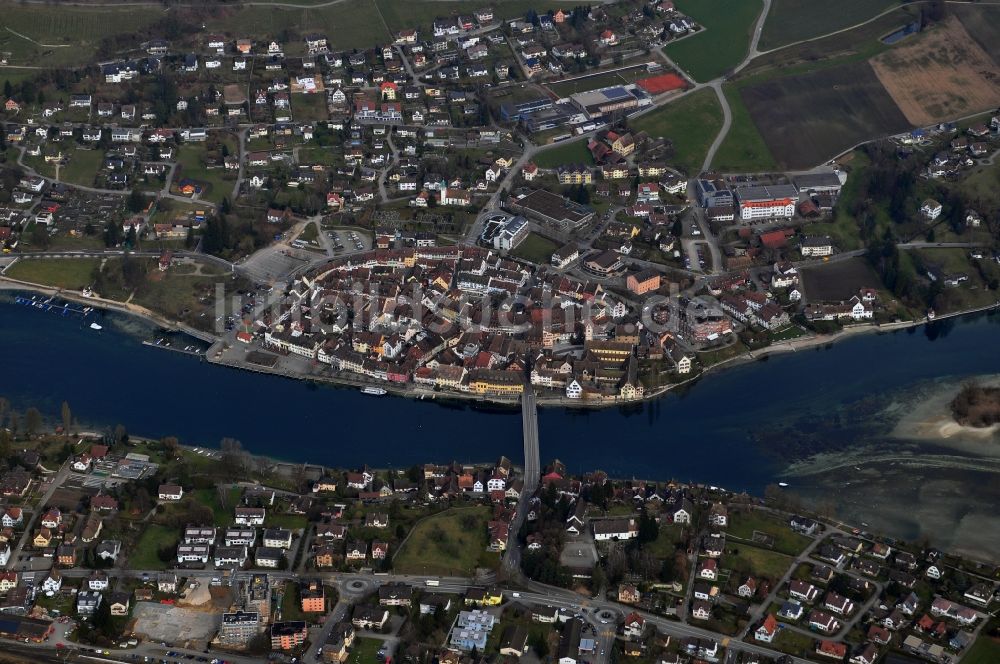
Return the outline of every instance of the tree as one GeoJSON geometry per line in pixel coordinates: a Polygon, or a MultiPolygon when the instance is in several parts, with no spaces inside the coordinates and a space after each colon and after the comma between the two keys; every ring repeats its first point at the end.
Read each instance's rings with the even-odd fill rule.
{"type": "Polygon", "coordinates": [[[13,93],[12,85],[9,80],[6,80],[4,84],[4,97],[8,99],[12,97],[13,93]]]}
{"type": "Polygon", "coordinates": [[[137,213],[145,209],[146,205],[145,198],[142,193],[137,187],[131,191],[127,201],[128,210],[134,213],[137,213]]]}
{"type": "Polygon", "coordinates": [[[26,435],[29,437],[36,435],[41,429],[43,422],[42,416],[39,410],[34,407],[29,407],[25,413],[25,419],[24,426],[26,435]]]}
{"type": "Polygon", "coordinates": [[[51,243],[51,237],[46,226],[45,225],[36,223],[32,227],[30,234],[30,242],[33,247],[40,249],[47,249],[51,243]]]}
{"type": "Polygon", "coordinates": [[[638,529],[638,540],[639,544],[653,542],[658,538],[659,531],[659,527],[655,519],[649,516],[644,512],[640,517],[638,529]]]}
{"type": "Polygon", "coordinates": [[[105,225],[104,238],[105,246],[110,248],[119,246],[123,240],[123,233],[121,224],[114,221],[110,221],[105,225]]]}
{"type": "Polygon", "coordinates": [[[64,434],[68,436],[69,434],[72,423],[72,414],[68,402],[63,401],[61,405],[61,416],[64,434]]]}

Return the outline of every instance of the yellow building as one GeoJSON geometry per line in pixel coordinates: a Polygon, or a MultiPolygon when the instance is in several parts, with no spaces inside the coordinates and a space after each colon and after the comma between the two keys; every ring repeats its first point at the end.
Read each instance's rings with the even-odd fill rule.
{"type": "Polygon", "coordinates": [[[523,377],[517,372],[497,370],[478,370],[471,374],[469,385],[470,391],[476,394],[489,395],[520,395],[523,391],[523,377]]]}

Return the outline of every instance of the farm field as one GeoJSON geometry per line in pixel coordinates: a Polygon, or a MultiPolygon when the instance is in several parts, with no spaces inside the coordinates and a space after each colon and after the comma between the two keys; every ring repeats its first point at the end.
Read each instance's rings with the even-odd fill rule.
{"type": "Polygon", "coordinates": [[[593,158],[586,146],[588,142],[584,139],[572,139],[561,143],[554,147],[538,152],[534,161],[540,168],[553,168],[563,164],[574,164],[579,163],[587,165],[593,165],[593,158]]]}
{"type": "Polygon", "coordinates": [[[711,165],[713,168],[727,172],[758,172],[776,169],[777,165],[774,156],[754,122],[736,87],[731,84],[726,84],[722,88],[731,109],[732,122],[729,130],[718,150],[711,165]]]}
{"type": "Polygon", "coordinates": [[[763,8],[760,0],[747,0],[736,3],[725,0],[675,0],[678,10],[690,16],[705,28],[701,33],[668,44],[663,52],[696,80],[702,82],[717,78],[740,63],[747,54],[754,23],[763,8]]]}
{"type": "Polygon", "coordinates": [[[773,0],[760,37],[758,48],[763,51],[774,49],[791,43],[816,37],[852,26],[870,19],[897,4],[896,0],[844,0],[837,5],[836,11],[830,11],[829,6],[814,0],[773,0]]]}
{"type": "Polygon", "coordinates": [[[699,171],[710,146],[721,128],[723,119],[721,107],[713,90],[704,88],[665,105],[630,122],[630,127],[635,131],[645,131],[652,137],[663,137],[673,142],[674,154],[668,162],[691,175],[699,171]]]}
{"type": "Polygon", "coordinates": [[[544,265],[549,263],[553,252],[559,248],[558,244],[547,238],[536,233],[530,233],[511,254],[516,257],[538,264],[544,265]]]}
{"type": "Polygon", "coordinates": [[[986,52],[996,63],[1000,64],[1000,5],[972,5],[954,4],[949,7],[949,12],[958,18],[968,33],[986,52]]]}
{"type": "Polygon", "coordinates": [[[302,9],[288,9],[272,7],[246,6],[219,11],[217,15],[206,21],[206,30],[219,31],[234,36],[272,37],[284,30],[303,32],[319,32],[328,36],[333,49],[367,48],[384,43],[390,39],[390,34],[380,19],[374,0],[358,0],[350,3],[340,3],[328,6],[302,9]]]}
{"type": "Polygon", "coordinates": [[[886,91],[870,64],[857,62],[801,75],[784,77],[741,87],[739,93],[752,119],[780,166],[789,169],[807,168],[825,162],[860,142],[908,128],[909,122],[886,91]]]}
{"type": "Polygon", "coordinates": [[[435,18],[453,16],[459,13],[468,14],[479,8],[495,7],[494,15],[497,20],[525,16],[530,9],[536,9],[540,13],[544,13],[538,4],[529,0],[506,0],[500,3],[492,3],[487,0],[474,0],[459,2],[443,2],[439,0],[430,0],[401,2],[397,0],[375,0],[375,4],[390,31],[394,33],[405,28],[416,27],[427,30],[435,18]]]}
{"type": "Polygon", "coordinates": [[[881,280],[864,258],[854,258],[814,267],[805,267],[800,270],[804,295],[810,302],[833,302],[845,300],[857,294],[861,288],[881,288],[881,280]]]}
{"type": "Polygon", "coordinates": [[[52,258],[42,259],[19,260],[4,273],[8,277],[33,283],[68,289],[78,290],[93,283],[93,273],[101,261],[97,258],[65,259],[52,258]]]}
{"type": "Polygon", "coordinates": [[[1000,105],[1000,85],[996,81],[996,65],[986,52],[976,44],[956,18],[950,17],[944,21],[907,40],[903,44],[872,59],[872,67],[877,77],[912,125],[921,126],[986,110],[1000,105]]]}
{"type": "Polygon", "coordinates": [[[409,537],[393,560],[393,567],[397,572],[448,576],[452,575],[463,576],[471,575],[486,548],[485,526],[488,516],[488,509],[481,507],[460,509],[451,509],[420,521],[413,529],[409,537]]]}
{"type": "Polygon", "coordinates": [[[128,10],[36,5],[24,6],[13,3],[4,3],[0,26],[0,52],[10,52],[10,64],[40,64],[53,67],[76,65],[92,58],[101,39],[117,34],[134,33],[151,24],[163,15],[163,9],[156,7],[132,7],[128,10]]]}

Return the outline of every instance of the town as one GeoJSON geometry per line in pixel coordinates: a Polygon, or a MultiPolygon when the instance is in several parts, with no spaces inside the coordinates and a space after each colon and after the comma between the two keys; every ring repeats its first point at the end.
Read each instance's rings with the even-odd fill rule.
{"type": "Polygon", "coordinates": [[[763,500],[707,486],[611,479],[599,470],[574,477],[558,459],[528,477],[505,456],[492,465],[430,464],[397,471],[292,466],[249,456],[232,440],[219,451],[179,447],[175,440],[135,441],[119,428],[98,438],[45,433],[22,437],[0,481],[4,505],[0,636],[24,642],[16,652],[75,649],[118,661],[153,659],[245,662],[269,653],[329,662],[395,661],[726,662],[842,661],[875,663],[887,651],[935,662],[954,662],[998,628],[990,610],[999,600],[995,567],[854,528],[818,514],[805,516],[793,495],[775,486],[763,500]]]}
{"type": "MultiPolygon", "coordinates": [[[[0,659],[99,662],[334,662],[634,664],[944,663],[1000,661],[998,560],[974,560],[937,545],[892,539],[774,484],[761,497],[689,481],[611,477],[586,458],[540,459],[537,406],[620,407],[625,414],[720,367],[826,345],[855,333],[897,330],[1000,307],[1000,95],[995,8],[983,3],[847,3],[837,9],[783,0],[619,0],[598,4],[373,2],[80,5],[3,2],[0,38],[0,283],[18,304],[80,321],[80,333],[99,341],[104,311],[139,317],[158,329],[144,344],[196,356],[213,365],[420,399],[522,409],[525,458],[480,459],[471,433],[466,461],[436,459],[408,468],[317,466],[250,455],[232,438],[211,449],[80,427],[64,402],[61,427],[0,400],[0,659]]],[[[630,439],[600,441],[628,455],[630,439]]]]}

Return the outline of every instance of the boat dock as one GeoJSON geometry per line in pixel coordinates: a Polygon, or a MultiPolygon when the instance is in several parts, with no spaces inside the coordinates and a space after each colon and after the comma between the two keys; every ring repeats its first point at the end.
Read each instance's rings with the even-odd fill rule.
{"type": "Polygon", "coordinates": [[[71,302],[59,300],[54,296],[46,298],[43,296],[15,296],[14,301],[17,304],[55,312],[67,316],[71,314],[85,316],[93,311],[93,307],[85,306],[71,302]]]}
{"type": "Polygon", "coordinates": [[[142,345],[158,348],[189,355],[198,356],[204,356],[206,351],[195,346],[189,345],[182,347],[174,345],[169,341],[162,338],[155,341],[143,340],[142,345]]]}

